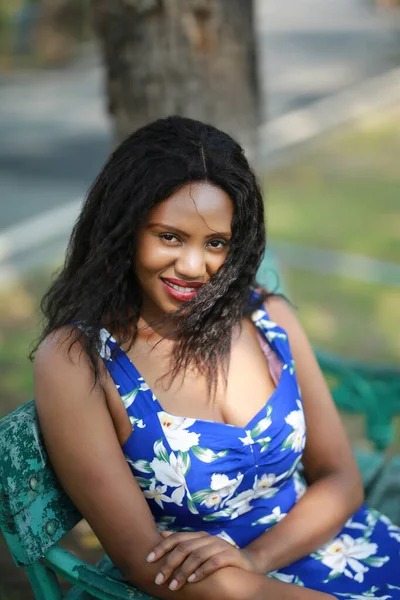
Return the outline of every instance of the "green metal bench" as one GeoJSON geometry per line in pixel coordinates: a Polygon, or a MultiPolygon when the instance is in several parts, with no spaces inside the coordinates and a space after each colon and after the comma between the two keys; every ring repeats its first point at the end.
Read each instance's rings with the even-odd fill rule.
{"type": "Polygon", "coordinates": [[[395,441],[395,418],[400,415],[400,370],[390,366],[366,364],[347,359],[347,360],[317,350],[316,354],[320,365],[330,386],[333,397],[338,408],[344,412],[363,415],[365,436],[372,446],[372,450],[353,449],[362,475],[367,504],[388,516],[396,523],[400,525],[400,456],[391,457],[387,451],[395,441]]]}
{"type": "Polygon", "coordinates": [[[0,421],[0,527],[17,566],[25,568],[37,600],[85,600],[92,597],[104,600],[141,598],[146,599],[151,597],[119,581],[120,575],[106,557],[95,567],[88,565],[57,544],[82,518],[61,487],[51,466],[40,433],[34,403],[30,401],[0,421]],[[75,587],[62,596],[56,574],[73,583],[75,587]]]}
{"type": "MultiPolygon", "coordinates": [[[[1,419],[0,424],[0,528],[17,566],[25,568],[37,600],[87,600],[94,597],[104,600],[141,598],[147,600],[149,596],[123,583],[120,574],[106,556],[95,566],[88,565],[57,544],[82,518],[61,487],[50,464],[40,433],[33,400],[1,419]],[[74,585],[63,597],[56,574],[74,585]]],[[[390,368],[366,366],[337,358],[318,351],[318,358],[330,385],[336,402],[340,409],[365,415],[366,434],[374,446],[375,452],[357,454],[367,492],[367,501],[400,524],[400,456],[387,461],[384,452],[393,440],[393,417],[400,412],[400,372],[390,368]]],[[[272,289],[282,291],[282,282],[277,280],[275,273],[280,271],[268,258],[268,265],[264,261],[259,273],[260,282],[272,289]]]]}

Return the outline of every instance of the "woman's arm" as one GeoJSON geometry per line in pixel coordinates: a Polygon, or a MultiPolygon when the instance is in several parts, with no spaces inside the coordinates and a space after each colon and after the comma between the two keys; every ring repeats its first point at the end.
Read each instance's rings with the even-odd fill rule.
{"type": "Polygon", "coordinates": [[[302,462],[309,487],[305,494],[292,509],[285,518],[250,544],[246,549],[257,563],[259,572],[269,572],[287,565],[309,554],[331,539],[340,531],[347,520],[360,506],[363,500],[363,491],[361,477],[353,456],[351,448],[329,390],[306,335],[293,313],[285,301],[277,297],[267,300],[267,309],[271,319],[286,330],[295,362],[297,376],[302,395],[307,431],[307,440],[302,462]]]}
{"type": "MultiPolygon", "coordinates": [[[[222,569],[205,580],[197,583],[185,584],[181,590],[170,591],[167,584],[158,586],[153,582],[160,566],[156,563],[148,563],[145,558],[161,539],[145,499],[130,470],[122,453],[108,408],[102,384],[93,385],[93,375],[88,360],[77,343],[68,356],[69,333],[67,329],[56,333],[42,344],[35,359],[35,402],[48,454],[59,479],[65,490],[79,510],[89,523],[112,561],[123,572],[130,583],[161,599],[192,600],[269,600],[278,597],[283,600],[321,600],[329,596],[273,580],[257,574],[230,567],[222,569]]],[[[102,377],[108,377],[104,371],[102,377]]]]}

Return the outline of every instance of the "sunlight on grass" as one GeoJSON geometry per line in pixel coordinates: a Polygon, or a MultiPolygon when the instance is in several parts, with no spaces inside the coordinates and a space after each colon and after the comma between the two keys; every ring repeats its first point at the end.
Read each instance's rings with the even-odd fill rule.
{"type": "Polygon", "coordinates": [[[361,124],[356,128],[331,135],[293,165],[281,168],[268,175],[265,181],[269,239],[302,244],[363,255],[383,260],[400,262],[400,170],[398,166],[400,153],[400,110],[392,114],[361,124]]]}
{"type": "Polygon", "coordinates": [[[6,414],[31,397],[33,392],[33,378],[32,365],[28,358],[33,343],[40,331],[40,317],[38,308],[40,300],[50,280],[50,271],[45,269],[32,275],[25,281],[14,285],[0,293],[0,400],[0,417],[6,414]]]}
{"type": "Polygon", "coordinates": [[[306,271],[284,269],[290,298],[298,309],[298,316],[316,346],[341,355],[371,362],[389,363],[398,365],[400,361],[400,328],[395,325],[399,323],[400,288],[384,287],[329,275],[320,275],[306,271]]]}
{"type": "MultiPolygon", "coordinates": [[[[266,197],[268,232],[270,242],[289,242],[316,248],[356,254],[400,264],[400,110],[396,108],[327,136],[310,151],[294,164],[278,169],[266,178],[266,197]]],[[[299,316],[315,345],[339,354],[372,361],[399,364],[400,354],[400,287],[381,286],[352,279],[313,272],[305,264],[303,270],[284,268],[284,274],[291,299],[299,308],[299,316]]]]}

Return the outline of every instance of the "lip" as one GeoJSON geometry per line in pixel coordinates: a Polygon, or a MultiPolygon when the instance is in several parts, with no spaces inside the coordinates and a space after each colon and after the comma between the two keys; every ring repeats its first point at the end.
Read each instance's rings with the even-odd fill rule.
{"type": "Polygon", "coordinates": [[[173,278],[162,278],[162,280],[168,282],[166,283],[171,283],[175,285],[181,286],[182,287],[199,288],[204,284],[201,282],[190,282],[173,278]]]}
{"type": "Polygon", "coordinates": [[[168,294],[172,298],[181,302],[188,301],[195,297],[199,289],[203,284],[196,282],[190,283],[185,281],[167,278],[162,278],[161,281],[165,290],[168,294]],[[173,288],[170,283],[184,287],[191,288],[197,288],[187,292],[180,291],[173,288]]]}

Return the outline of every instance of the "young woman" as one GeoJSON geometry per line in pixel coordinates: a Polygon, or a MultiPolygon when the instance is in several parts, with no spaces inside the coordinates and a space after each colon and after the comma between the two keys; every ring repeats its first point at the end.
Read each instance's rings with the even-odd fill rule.
{"type": "Polygon", "coordinates": [[[331,396],[306,337],[288,304],[281,298],[256,287],[255,277],[265,246],[263,204],[259,188],[240,146],[216,128],[188,119],[173,117],[150,124],[131,135],[111,156],[92,187],[72,235],[65,266],[44,298],[43,309],[48,321],[35,356],[35,400],[47,449],[62,485],[95,531],[105,550],[130,583],[159,598],[232,600],[354,598],[400,598],[400,531],[383,516],[364,507],[361,480],[331,396]]]}

